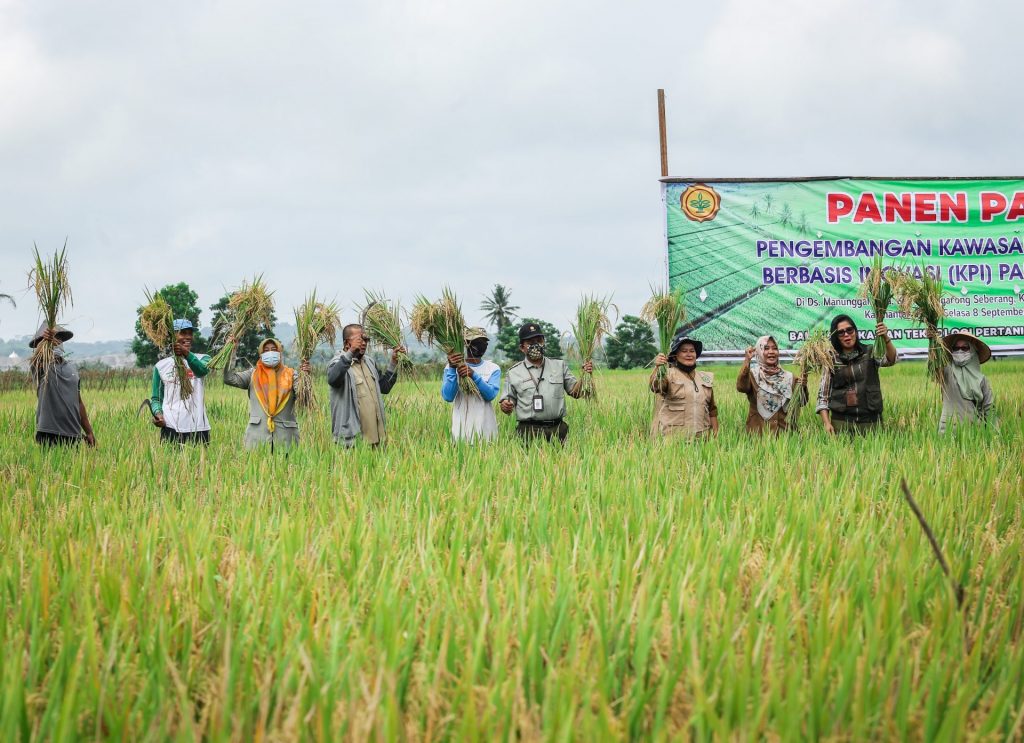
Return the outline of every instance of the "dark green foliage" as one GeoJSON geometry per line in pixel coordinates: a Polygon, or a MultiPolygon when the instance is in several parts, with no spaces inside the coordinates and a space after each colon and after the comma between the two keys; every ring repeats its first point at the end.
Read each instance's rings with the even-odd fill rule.
{"type": "Polygon", "coordinates": [[[650,363],[658,353],[650,325],[637,316],[625,315],[616,328],[615,335],[608,338],[605,347],[605,352],[608,366],[613,369],[629,369],[643,366],[650,363]]]}
{"type": "Polygon", "coordinates": [[[543,331],[545,336],[545,356],[551,358],[562,359],[562,352],[560,343],[561,332],[550,323],[534,318],[524,318],[521,323],[505,326],[499,331],[497,339],[497,348],[504,353],[505,357],[511,361],[518,361],[522,359],[523,355],[519,348],[518,330],[521,325],[527,323],[537,323],[543,331]]]}
{"type": "MultiPolygon", "coordinates": [[[[184,281],[180,283],[163,287],[159,292],[173,309],[175,318],[188,318],[195,327],[192,351],[196,353],[207,353],[208,341],[200,332],[199,316],[201,311],[197,304],[198,295],[184,281]]],[[[135,328],[136,335],[131,344],[131,351],[136,355],[136,365],[140,367],[152,366],[159,359],[162,349],[157,349],[144,333],[140,322],[137,320],[135,328]]],[[[137,315],[141,314],[143,307],[137,308],[137,315]]]]}

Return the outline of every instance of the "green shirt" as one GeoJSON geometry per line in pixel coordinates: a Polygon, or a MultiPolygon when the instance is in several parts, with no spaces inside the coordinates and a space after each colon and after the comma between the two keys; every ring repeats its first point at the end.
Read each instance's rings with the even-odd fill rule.
{"type": "MultiPolygon", "coordinates": [[[[158,370],[154,368],[150,401],[150,407],[153,415],[163,412],[164,384],[159,374],[158,370]]],[[[211,357],[207,355],[198,356],[191,351],[185,358],[188,365],[194,373],[196,377],[205,377],[209,372],[209,364],[211,357]]]]}
{"type": "Polygon", "coordinates": [[[511,367],[506,375],[505,388],[501,400],[510,399],[514,402],[517,421],[524,422],[542,422],[559,420],[565,417],[566,411],[565,397],[577,382],[565,361],[557,359],[544,359],[540,366],[535,366],[524,360],[511,367]],[[540,395],[543,401],[543,410],[537,412],[534,408],[534,395],[540,395]]]}

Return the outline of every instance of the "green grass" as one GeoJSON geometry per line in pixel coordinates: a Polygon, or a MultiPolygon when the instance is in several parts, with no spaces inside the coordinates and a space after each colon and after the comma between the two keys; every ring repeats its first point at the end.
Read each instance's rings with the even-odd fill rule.
{"type": "Polygon", "coordinates": [[[450,445],[450,414],[433,383],[400,383],[387,399],[391,446],[343,452],[329,442],[326,387],[319,390],[324,412],[304,422],[302,447],[287,459],[248,455],[240,447],[247,406],[243,393],[216,384],[207,392],[214,442],[207,451],[162,448],[147,417],[134,417],[146,387],[133,392],[84,391],[101,448],[43,452],[32,443],[34,395],[7,391],[0,406],[0,739],[578,739],[1005,739],[1024,734],[1024,569],[1023,363],[998,361],[985,365],[996,394],[1001,427],[937,435],[938,393],[913,363],[882,371],[888,423],[884,433],[855,441],[827,439],[809,413],[799,434],[772,441],[742,434],[747,400],[733,388],[737,367],[716,369],[722,435],[713,443],[651,442],[646,372],[599,372],[600,402],[569,401],[570,441],[563,449],[520,446],[502,415],[502,438],[492,447],[450,445]],[[905,476],[967,592],[962,613],[899,489],[905,476]]]}

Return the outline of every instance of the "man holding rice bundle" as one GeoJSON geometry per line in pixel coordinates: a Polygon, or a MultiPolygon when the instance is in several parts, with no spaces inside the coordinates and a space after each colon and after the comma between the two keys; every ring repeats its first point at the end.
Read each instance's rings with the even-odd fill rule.
{"type": "Polygon", "coordinates": [[[84,438],[88,446],[96,446],[96,441],[80,390],[80,378],[76,366],[65,358],[63,343],[73,337],[72,332],[60,326],[49,328],[44,321],[28,346],[33,349],[45,341],[50,345],[53,359],[47,370],[36,364],[31,365],[30,370],[37,392],[36,425],[35,439],[41,446],[75,446],[84,438]]]}
{"type": "Polygon", "coordinates": [[[843,314],[833,318],[830,330],[830,339],[837,356],[833,370],[823,369],[816,409],[822,419],[826,432],[864,433],[878,427],[882,421],[883,401],[878,369],[896,364],[897,352],[889,337],[885,323],[876,323],[876,334],[884,338],[886,351],[884,357],[876,358],[869,347],[860,342],[856,325],[850,316],[843,314]]]}
{"type": "Polygon", "coordinates": [[[358,438],[373,446],[386,443],[386,421],[382,396],[389,393],[398,379],[397,365],[400,355],[407,352],[403,345],[393,349],[388,367],[384,374],[379,374],[373,360],[365,355],[369,339],[366,335],[362,324],[345,325],[342,332],[343,349],[334,356],[327,368],[327,380],[329,384],[333,434],[335,441],[349,448],[354,446],[358,438]]]}
{"type": "MultiPolygon", "coordinates": [[[[550,441],[556,437],[562,443],[567,436],[568,427],[564,420],[566,412],[565,395],[578,397],[577,380],[563,360],[546,358],[544,353],[545,339],[542,329],[536,323],[526,323],[519,329],[520,349],[524,355],[524,359],[510,368],[507,375],[505,390],[500,403],[501,411],[507,415],[515,412],[517,420],[516,433],[526,441],[541,438],[550,441]]],[[[585,361],[582,368],[588,373],[592,371],[592,362],[585,361]]]]}
{"type": "Polygon", "coordinates": [[[159,360],[154,368],[150,406],[155,426],[159,427],[161,440],[165,443],[198,443],[208,446],[210,428],[205,409],[203,378],[209,373],[210,356],[204,354],[198,355],[191,352],[194,330],[192,323],[187,319],[174,319],[173,323],[174,337],[172,355],[159,360]],[[182,395],[182,388],[175,357],[182,358],[185,363],[184,367],[192,386],[192,393],[186,397],[182,395]]]}
{"type": "Polygon", "coordinates": [[[452,439],[473,442],[477,440],[489,441],[497,438],[498,430],[496,415],[492,402],[500,390],[501,368],[496,364],[482,358],[488,347],[488,336],[483,328],[476,327],[465,330],[466,356],[456,353],[448,354],[448,365],[444,370],[441,391],[442,399],[453,404],[452,419],[452,439]],[[479,397],[463,393],[459,387],[459,377],[471,379],[479,392],[479,397]]]}

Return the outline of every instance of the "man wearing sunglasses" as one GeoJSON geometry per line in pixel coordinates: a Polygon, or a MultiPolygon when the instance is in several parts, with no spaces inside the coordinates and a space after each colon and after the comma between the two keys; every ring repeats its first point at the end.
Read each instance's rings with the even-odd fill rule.
{"type": "Polygon", "coordinates": [[[877,427],[882,421],[883,402],[878,369],[896,364],[897,352],[889,337],[886,325],[880,322],[876,325],[875,333],[885,339],[886,352],[882,358],[875,358],[870,347],[860,341],[856,325],[848,315],[838,315],[831,323],[830,339],[837,356],[834,371],[823,371],[816,409],[822,419],[825,430],[831,434],[839,432],[864,433],[877,427]]]}

